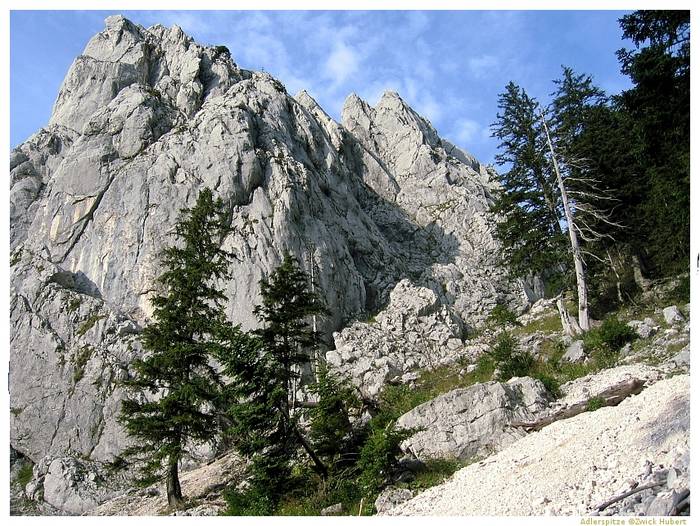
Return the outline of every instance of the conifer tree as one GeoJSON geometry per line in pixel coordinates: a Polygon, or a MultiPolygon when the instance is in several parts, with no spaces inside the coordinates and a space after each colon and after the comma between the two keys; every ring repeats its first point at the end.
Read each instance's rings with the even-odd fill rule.
{"type": "Polygon", "coordinates": [[[524,277],[530,274],[549,274],[550,281],[556,272],[564,272],[573,267],[578,299],[578,321],[574,322],[565,310],[562,297],[558,302],[564,330],[570,334],[588,330],[589,324],[587,284],[582,242],[597,240],[602,234],[590,225],[598,223],[615,226],[599,203],[606,197],[585,168],[585,160],[576,156],[578,141],[594,107],[603,104],[604,96],[586,75],[575,75],[571,69],[565,67],[549,111],[540,108],[538,103],[512,82],[500,96],[498,120],[494,126],[494,134],[501,142],[497,162],[510,168],[498,177],[501,189],[492,208],[502,219],[497,225],[497,232],[504,246],[505,260],[514,275],[524,277]],[[564,229],[570,242],[565,243],[564,229]]]}
{"type": "Polygon", "coordinates": [[[497,121],[492,127],[493,134],[500,142],[496,162],[508,168],[496,177],[502,188],[497,194],[492,209],[501,219],[497,224],[497,233],[504,246],[504,262],[515,277],[524,277],[534,274],[548,273],[551,281],[555,281],[555,274],[561,271],[567,262],[566,251],[566,241],[560,226],[560,206],[557,194],[557,182],[547,156],[547,144],[541,129],[541,110],[537,101],[527,95],[524,90],[511,81],[499,98],[497,121]]]}
{"type": "Polygon", "coordinates": [[[217,281],[228,277],[231,255],[220,247],[228,229],[227,215],[221,199],[214,200],[210,189],[203,189],[192,209],[183,209],[174,232],[178,245],[166,248],[160,253],[164,270],[158,280],[165,290],[152,299],[154,322],[143,330],[142,341],[146,356],[134,362],[135,376],[124,383],[137,395],[123,401],[120,419],[129,435],[136,439],[137,445],[126,452],[144,460],[142,483],[146,484],[165,479],[169,506],[178,508],[183,501],[178,472],[178,465],[188,441],[202,441],[211,438],[216,428],[216,416],[209,409],[219,396],[220,388],[219,376],[209,363],[209,358],[220,351],[216,336],[225,326],[226,320],[222,305],[226,297],[216,286],[217,281]]]}
{"type": "Polygon", "coordinates": [[[227,349],[219,356],[226,373],[232,380],[226,391],[232,423],[230,433],[240,452],[252,458],[252,484],[250,493],[267,495],[273,502],[282,494],[291,471],[292,461],[301,448],[312,461],[315,469],[323,477],[327,477],[327,468],[299,427],[300,408],[294,406],[295,390],[300,379],[300,368],[309,363],[314,349],[318,343],[317,336],[308,324],[308,319],[315,314],[322,314],[326,312],[322,302],[309,288],[308,277],[294,257],[285,254],[282,264],[266,279],[260,281],[262,301],[254,310],[262,326],[251,333],[244,333],[237,328],[229,330],[227,349]]]}

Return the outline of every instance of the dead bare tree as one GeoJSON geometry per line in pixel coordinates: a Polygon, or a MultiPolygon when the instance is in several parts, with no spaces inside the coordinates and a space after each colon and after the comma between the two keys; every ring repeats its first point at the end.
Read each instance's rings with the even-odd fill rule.
{"type": "MultiPolygon", "coordinates": [[[[571,247],[572,256],[574,260],[575,273],[577,285],[578,299],[578,331],[588,331],[590,327],[587,290],[584,266],[572,209],[570,206],[568,194],[559,167],[547,124],[544,111],[541,116],[554,170],[556,175],[568,230],[571,247]]],[[[569,323],[569,327],[564,326],[564,330],[575,330],[569,323]]],[[[563,316],[561,321],[564,322],[563,316]]]]}
{"type": "MultiPolygon", "coordinates": [[[[593,225],[603,223],[611,227],[618,228],[622,226],[611,220],[611,212],[598,207],[593,203],[608,201],[613,203],[616,199],[600,188],[598,181],[592,178],[567,176],[563,177],[546,120],[545,112],[541,111],[541,119],[554,171],[556,176],[569,237],[576,278],[578,298],[578,320],[576,324],[567,313],[562,294],[557,299],[557,305],[565,334],[574,335],[590,330],[590,319],[588,305],[588,289],[586,281],[584,254],[602,261],[600,257],[591,252],[584,251],[580,246],[579,238],[586,242],[594,242],[611,235],[599,232],[593,225]],[[566,182],[577,183],[578,190],[567,188],[566,182]]],[[[569,168],[579,167],[583,160],[566,159],[569,168]]],[[[611,259],[612,270],[617,274],[611,259]]],[[[620,290],[618,276],[618,295],[620,290]]]]}

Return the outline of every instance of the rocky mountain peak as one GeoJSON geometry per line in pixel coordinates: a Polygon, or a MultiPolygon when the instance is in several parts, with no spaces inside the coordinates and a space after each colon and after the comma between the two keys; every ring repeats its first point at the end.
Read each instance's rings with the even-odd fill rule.
{"type": "Polygon", "coordinates": [[[50,125],[61,125],[80,132],[91,114],[108,104],[125,88],[133,84],[148,86],[188,117],[192,116],[208,98],[222,95],[231,85],[242,79],[244,75],[232,60],[227,49],[220,47],[205,47],[197,44],[177,26],[167,29],[162,26],[156,26],[146,29],[129,21],[120,14],[106,18],[105,29],[90,40],[82,53],[73,63],[62,85],[49,122],[50,125]]]}
{"type": "Polygon", "coordinates": [[[258,285],[290,251],[311,274],[332,315],[318,321],[327,345],[346,348],[333,361],[359,385],[369,383],[368,392],[376,393],[386,375],[364,380],[362,368],[376,358],[364,341],[388,350],[383,362],[399,362],[402,370],[425,363],[434,347],[449,341],[449,352],[461,348],[464,328],[479,324],[499,300],[522,305],[522,292],[497,265],[498,246],[488,210],[490,195],[477,162],[441,140],[434,129],[395,93],[387,93],[374,108],[353,94],[345,101],[342,123],[335,122],[305,90],[291,98],[280,81],[267,73],[241,70],[224,47],[202,47],[177,27],[154,26],[146,29],[118,16],[107,18],[105,29],[91,39],[69,69],[57,98],[49,125],[13,151],[11,156],[12,348],[10,386],[13,407],[12,446],[38,464],[42,458],[76,456],[110,462],[128,442],[115,420],[123,393],[116,381],[130,375],[129,364],[141,351],[137,335],[152,315],[150,299],[157,289],[161,249],[173,242],[171,233],[182,208],[192,205],[201,189],[208,186],[231,207],[232,230],[222,245],[236,255],[231,278],[220,285],[228,298],[227,316],[247,329],[258,324],[252,309],[260,301],[258,285]],[[398,327],[414,321],[416,339],[406,341],[398,327]],[[356,320],[377,314],[383,322],[370,330],[356,320]],[[427,304],[416,312],[412,296],[427,304]],[[54,400],[51,412],[44,411],[45,399],[54,400]]]}

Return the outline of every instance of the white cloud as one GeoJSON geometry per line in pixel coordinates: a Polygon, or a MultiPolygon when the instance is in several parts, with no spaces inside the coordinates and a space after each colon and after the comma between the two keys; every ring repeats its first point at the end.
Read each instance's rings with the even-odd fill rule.
{"type": "Polygon", "coordinates": [[[468,67],[471,73],[474,77],[479,79],[488,76],[492,71],[496,69],[499,63],[498,59],[492,55],[480,55],[482,56],[473,57],[468,60],[468,67]]]}
{"type": "Polygon", "coordinates": [[[335,43],[333,50],[327,59],[324,65],[324,73],[327,79],[331,80],[334,86],[342,84],[352,75],[358,71],[360,62],[360,58],[357,52],[344,42],[339,41],[335,43]]]}
{"type": "Polygon", "coordinates": [[[458,145],[467,145],[476,139],[483,140],[484,130],[480,124],[476,121],[471,119],[460,119],[454,123],[454,131],[453,135],[456,140],[458,145]]]}

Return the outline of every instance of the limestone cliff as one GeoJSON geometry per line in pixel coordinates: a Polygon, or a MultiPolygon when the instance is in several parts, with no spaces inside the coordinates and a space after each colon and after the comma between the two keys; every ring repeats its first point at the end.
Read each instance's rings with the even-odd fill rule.
{"type": "MultiPolygon", "coordinates": [[[[524,297],[496,266],[498,248],[488,210],[491,190],[488,171],[477,160],[445,140],[395,93],[386,93],[374,108],[352,94],[346,101],[341,123],[334,122],[305,91],[292,98],[272,75],[239,69],[226,48],[200,46],[178,28],[140,27],[119,16],[112,16],[72,65],[59,92],[49,124],[11,153],[11,446],[38,464],[45,458],[70,456],[105,462],[113,460],[127,441],[115,420],[122,394],[115,380],[130,375],[129,362],[140,353],[137,334],[151,316],[150,300],[159,271],[158,252],[172,241],[171,232],[182,208],[192,205],[200,189],[208,186],[230,206],[233,227],[223,246],[236,254],[231,280],[221,284],[228,297],[227,315],[248,329],[256,324],[251,310],[259,300],[258,281],[278,265],[285,250],[295,254],[312,274],[332,314],[320,324],[332,346],[331,334],[366,316],[387,309],[374,340],[404,341],[405,350],[416,355],[415,365],[424,364],[424,338],[435,334],[434,345],[460,348],[463,328],[480,323],[498,300],[518,304],[524,297]],[[396,325],[419,317],[421,338],[406,339],[396,325]],[[415,306],[404,298],[416,291],[431,304],[427,311],[413,312],[415,306]]],[[[362,382],[337,353],[338,366],[362,382]]]]}

